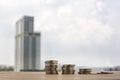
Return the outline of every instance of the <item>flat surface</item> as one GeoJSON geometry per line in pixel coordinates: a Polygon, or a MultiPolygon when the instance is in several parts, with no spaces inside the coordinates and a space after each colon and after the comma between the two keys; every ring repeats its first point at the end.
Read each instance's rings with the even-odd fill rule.
{"type": "Polygon", "coordinates": [[[99,74],[85,75],[80,75],[76,73],[77,74],[71,75],[64,75],[60,74],[56,75],[46,75],[45,73],[39,72],[0,72],[0,80],[120,80],[120,72],[114,72],[114,74],[99,74]]]}

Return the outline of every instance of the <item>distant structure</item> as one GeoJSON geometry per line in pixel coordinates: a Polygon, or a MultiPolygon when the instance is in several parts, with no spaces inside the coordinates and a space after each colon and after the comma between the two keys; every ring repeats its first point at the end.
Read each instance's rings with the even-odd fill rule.
{"type": "Polygon", "coordinates": [[[27,70],[29,71],[40,70],[40,33],[38,33],[34,32],[34,17],[28,16],[24,16],[24,17],[17,21],[16,26],[16,32],[15,41],[16,39],[15,47],[16,45],[15,50],[15,70],[16,72],[25,71],[23,70],[27,71],[27,70]]]}

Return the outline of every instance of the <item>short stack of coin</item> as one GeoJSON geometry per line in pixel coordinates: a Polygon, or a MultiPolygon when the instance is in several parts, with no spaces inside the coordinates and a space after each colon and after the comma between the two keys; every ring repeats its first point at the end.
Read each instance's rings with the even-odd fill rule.
{"type": "Polygon", "coordinates": [[[58,74],[57,67],[58,67],[57,64],[58,66],[58,61],[56,60],[48,60],[46,61],[45,62],[45,68],[46,74],[58,74]]]}
{"type": "Polygon", "coordinates": [[[92,70],[93,69],[79,69],[78,75],[79,74],[91,74],[92,70]]]}
{"type": "Polygon", "coordinates": [[[62,74],[74,74],[75,73],[74,66],[76,65],[72,64],[65,64],[67,65],[63,65],[62,70],[62,74]]]}

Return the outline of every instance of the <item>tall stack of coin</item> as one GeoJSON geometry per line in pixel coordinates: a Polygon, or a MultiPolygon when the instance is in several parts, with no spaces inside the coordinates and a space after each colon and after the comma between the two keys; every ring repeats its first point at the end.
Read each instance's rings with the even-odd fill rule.
{"type": "Polygon", "coordinates": [[[93,69],[79,69],[79,72],[77,73],[82,74],[91,74],[92,70],[93,69]]]}
{"type": "Polygon", "coordinates": [[[45,62],[45,68],[46,74],[58,74],[57,67],[58,67],[57,64],[58,66],[58,61],[56,60],[48,60],[46,61],[45,62]]]}
{"type": "Polygon", "coordinates": [[[76,65],[72,64],[65,64],[67,65],[63,65],[62,70],[62,74],[74,74],[75,73],[74,66],[76,65]]]}

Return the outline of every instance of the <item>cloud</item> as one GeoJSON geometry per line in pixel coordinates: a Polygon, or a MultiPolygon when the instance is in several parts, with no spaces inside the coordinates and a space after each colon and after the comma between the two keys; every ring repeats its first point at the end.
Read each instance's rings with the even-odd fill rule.
{"type": "Polygon", "coordinates": [[[47,59],[58,59],[62,64],[62,62],[67,63],[74,63],[84,65],[92,66],[96,65],[100,66],[109,65],[113,65],[115,61],[116,62],[116,66],[119,62],[117,62],[120,59],[113,60],[111,56],[118,57],[114,55],[114,51],[119,52],[118,46],[119,47],[120,42],[115,40],[119,38],[119,26],[118,28],[119,22],[119,4],[118,6],[119,1],[117,0],[113,2],[111,1],[113,0],[30,0],[11,0],[7,1],[5,0],[1,0],[0,3],[0,9],[1,15],[0,13],[1,20],[0,18],[0,23],[2,26],[0,30],[0,37],[4,39],[0,40],[0,41],[4,46],[5,44],[4,48],[1,45],[0,47],[4,49],[1,51],[1,56],[2,54],[5,58],[4,59],[0,57],[4,63],[9,64],[14,64],[14,60],[7,62],[8,54],[12,54],[9,57],[13,59],[14,53],[14,48],[15,25],[16,21],[24,15],[31,15],[35,16],[35,31],[41,31],[42,37],[41,47],[42,59],[43,61],[47,59]],[[8,44],[12,46],[11,47],[7,46],[8,44]],[[4,50],[9,50],[7,51],[9,52],[5,51],[4,50]],[[13,47],[12,49],[9,48],[13,47]]]}
{"type": "MultiPolygon", "coordinates": [[[[47,8],[49,9],[42,11],[44,12],[39,15],[37,15],[41,20],[36,22],[37,26],[37,30],[40,29],[43,31],[48,32],[48,33],[50,37],[50,39],[54,39],[53,41],[57,39],[61,41],[61,43],[65,43],[72,44],[70,43],[77,44],[89,44],[93,43],[98,44],[105,44],[110,38],[112,34],[112,28],[109,26],[105,24],[104,24],[98,20],[96,16],[92,16],[92,12],[95,11],[99,11],[98,7],[99,9],[100,8],[102,4],[102,2],[94,0],[88,1],[82,1],[75,0],[77,1],[68,1],[64,6],[53,8],[47,8]],[[51,34],[53,37],[50,36],[51,34]],[[97,6],[98,8],[96,9],[97,6]],[[54,34],[55,33],[57,34],[54,34]]],[[[54,5],[56,4],[55,2],[54,5]]]]}
{"type": "Polygon", "coordinates": [[[0,56],[1,54],[0,60],[0,64],[5,65],[3,64],[8,65],[14,65],[12,64],[14,61],[14,53],[10,53],[13,51],[14,51],[14,45],[13,47],[14,43],[12,39],[8,39],[7,37],[7,39],[3,37],[0,39],[0,45],[1,43],[0,49],[1,49],[0,53],[1,51],[0,56]],[[11,57],[11,55],[12,55],[12,56],[11,57]],[[12,63],[11,64],[11,62],[12,62],[12,63]]]}
{"type": "MultiPolygon", "coordinates": [[[[41,13],[38,15],[40,19],[36,22],[37,26],[36,25],[36,30],[41,30],[42,32],[43,43],[46,43],[44,44],[43,45],[43,59],[54,59],[56,58],[60,60],[63,59],[63,62],[69,63],[70,62],[77,62],[75,63],[82,61],[87,62],[87,59],[89,59],[90,65],[93,65],[98,63],[102,64],[103,61],[103,65],[108,63],[108,65],[111,65],[107,56],[103,57],[104,51],[100,51],[102,47],[106,46],[106,45],[110,44],[111,37],[113,33],[113,28],[110,26],[106,24],[105,24],[100,20],[99,19],[99,15],[101,16],[99,12],[101,11],[102,6],[102,2],[94,0],[88,1],[82,1],[75,0],[77,1],[67,1],[64,5],[53,8],[52,5],[55,5],[56,3],[52,4],[48,9],[43,10],[43,13],[41,13]],[[94,12],[97,12],[96,15],[91,14],[94,12]],[[73,56],[76,59],[72,60],[70,60],[70,58],[72,59],[73,56]],[[93,64],[91,63],[94,61],[95,61],[93,64]],[[87,57],[85,56],[89,56],[89,58],[87,57]],[[69,54],[69,57],[65,57],[68,56],[69,54]],[[45,55],[47,54],[48,56],[45,55]],[[78,59],[81,58],[83,59],[78,59]],[[96,58],[97,56],[97,60],[96,58]]],[[[86,64],[80,63],[84,65],[86,64]]]]}

